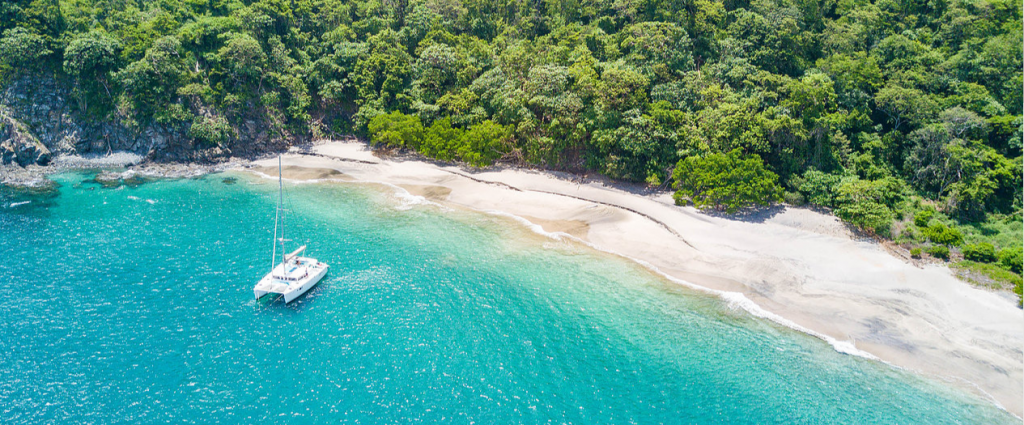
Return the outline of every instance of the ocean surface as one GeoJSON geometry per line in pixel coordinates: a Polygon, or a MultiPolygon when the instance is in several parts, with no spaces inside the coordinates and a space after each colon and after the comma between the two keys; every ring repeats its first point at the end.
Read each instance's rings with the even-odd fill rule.
{"type": "Polygon", "coordinates": [[[92,182],[89,172],[53,176],[62,185],[56,194],[35,195],[5,191],[0,196],[0,330],[0,414],[2,423],[442,423],[897,424],[995,424],[1020,422],[991,403],[957,388],[874,361],[839,353],[823,341],[751,316],[714,297],[674,284],[629,261],[575,243],[541,236],[508,218],[446,208],[421,201],[384,186],[329,182],[285,185],[288,235],[332,268],[317,288],[293,303],[253,299],[252,286],[269,270],[277,182],[237,172],[107,189],[92,182]]]}

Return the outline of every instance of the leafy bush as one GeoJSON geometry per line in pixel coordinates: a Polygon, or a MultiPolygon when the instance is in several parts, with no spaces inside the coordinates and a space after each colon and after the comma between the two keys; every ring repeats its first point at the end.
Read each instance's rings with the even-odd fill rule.
{"type": "Polygon", "coordinates": [[[511,128],[494,123],[490,119],[472,126],[463,134],[463,142],[458,152],[462,160],[473,166],[480,167],[490,165],[509,150],[505,144],[511,135],[511,128]]]}
{"type": "Polygon", "coordinates": [[[792,192],[788,191],[783,194],[784,199],[787,204],[797,206],[804,205],[806,202],[804,196],[799,192],[792,192]]]}
{"type": "Polygon", "coordinates": [[[679,161],[673,172],[674,186],[677,190],[673,196],[677,204],[681,204],[684,198],[689,198],[696,207],[704,209],[713,207],[734,213],[740,209],[756,205],[765,205],[782,200],[782,188],[777,184],[778,176],[765,168],[761,158],[755,155],[742,155],[739,148],[724,154],[716,153],[701,157],[689,157],[679,161]]]}
{"type": "Polygon", "coordinates": [[[388,114],[380,114],[373,117],[368,124],[368,128],[372,143],[376,145],[384,144],[390,146],[412,148],[426,156],[445,161],[462,160],[473,166],[479,167],[489,165],[502,156],[508,149],[505,144],[511,134],[511,128],[497,124],[490,120],[486,120],[465,130],[453,126],[450,117],[437,120],[425,129],[418,116],[404,114],[400,112],[393,112],[388,114]]]}
{"type": "Polygon", "coordinates": [[[946,246],[942,245],[937,245],[930,247],[926,250],[930,255],[934,257],[948,260],[949,256],[949,250],[946,246]]]}
{"type": "Polygon", "coordinates": [[[935,212],[931,210],[923,210],[918,212],[914,216],[914,224],[922,228],[927,227],[935,212]]]}
{"type": "Polygon", "coordinates": [[[222,117],[201,117],[193,122],[189,129],[188,135],[202,144],[213,145],[220,145],[227,141],[234,133],[234,128],[222,117]]]}
{"type": "Polygon", "coordinates": [[[919,259],[921,258],[922,250],[920,247],[915,247],[910,250],[910,254],[912,258],[919,259]]]}
{"type": "Polygon", "coordinates": [[[936,223],[922,230],[924,234],[932,243],[953,246],[958,246],[962,243],[963,239],[962,233],[958,230],[954,228],[951,228],[941,223],[936,223]]]}
{"type": "Polygon", "coordinates": [[[368,124],[368,128],[372,143],[376,145],[384,144],[390,146],[399,147],[418,148],[423,139],[425,130],[418,116],[407,115],[396,111],[389,114],[383,114],[373,117],[368,124]]]}
{"type": "Polygon", "coordinates": [[[451,126],[451,122],[449,118],[436,120],[427,130],[419,149],[424,155],[444,161],[452,161],[456,160],[463,140],[463,130],[451,126]]]}
{"type": "Polygon", "coordinates": [[[838,175],[825,173],[814,169],[810,169],[804,173],[803,178],[798,188],[806,197],[807,201],[813,204],[822,206],[831,207],[835,206],[835,189],[839,184],[842,177],[838,175]]]}
{"type": "Polygon", "coordinates": [[[854,176],[843,181],[836,189],[836,193],[834,198],[836,215],[845,220],[866,230],[870,230],[877,234],[888,235],[894,216],[892,208],[901,197],[900,190],[900,185],[895,179],[861,180],[854,176]]]}
{"type": "Polygon", "coordinates": [[[998,255],[999,262],[1002,267],[1018,274],[1022,274],[1022,263],[1024,259],[1024,252],[1022,252],[1022,247],[1017,247],[1015,248],[1010,248],[1001,250],[998,255]]]}
{"type": "Polygon", "coordinates": [[[981,242],[976,244],[965,245],[962,250],[965,259],[973,261],[988,263],[996,261],[996,252],[994,247],[992,244],[985,242],[981,242]]]}

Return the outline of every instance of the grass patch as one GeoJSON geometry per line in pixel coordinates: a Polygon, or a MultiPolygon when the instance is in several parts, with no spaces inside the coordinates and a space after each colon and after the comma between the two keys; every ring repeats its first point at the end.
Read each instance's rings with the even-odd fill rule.
{"type": "Polygon", "coordinates": [[[949,265],[957,276],[973,284],[998,290],[1012,290],[1018,297],[1018,303],[1021,304],[1022,289],[1024,289],[1024,283],[1021,276],[1005,269],[995,264],[974,262],[974,261],[965,260],[949,265]]]}

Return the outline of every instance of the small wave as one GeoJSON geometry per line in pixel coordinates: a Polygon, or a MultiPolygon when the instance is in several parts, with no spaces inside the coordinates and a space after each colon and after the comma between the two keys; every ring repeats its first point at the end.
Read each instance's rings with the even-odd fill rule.
{"type": "Polygon", "coordinates": [[[10,203],[9,208],[12,208],[31,203],[33,201],[23,201],[21,202],[10,203]]]}
{"type": "Polygon", "coordinates": [[[450,209],[438,203],[429,200],[422,196],[414,195],[401,186],[386,182],[369,180],[361,180],[348,183],[361,183],[380,184],[394,189],[393,195],[402,203],[394,208],[403,211],[408,210],[417,205],[425,205],[434,206],[446,211],[450,210],[450,209]]]}
{"type": "MultiPolygon", "coordinates": [[[[280,177],[282,181],[287,181],[292,184],[311,184],[327,182],[334,182],[351,183],[351,181],[346,179],[334,178],[308,179],[292,179],[281,176],[280,177]]],[[[239,170],[248,172],[253,174],[260,178],[274,180],[278,180],[279,176],[275,176],[251,169],[243,168],[236,168],[232,170],[239,170]]]]}
{"type": "Polygon", "coordinates": [[[439,205],[427,200],[425,197],[411,194],[408,190],[397,186],[393,186],[397,189],[394,194],[401,202],[401,204],[395,208],[404,211],[412,208],[417,205],[439,205]]]}
{"type": "Polygon", "coordinates": [[[809,329],[779,315],[766,310],[743,294],[738,292],[724,291],[708,288],[670,275],[659,268],[645,261],[607,250],[605,251],[634,261],[651,271],[671,281],[687,287],[718,296],[725,301],[730,308],[741,309],[754,316],[771,321],[777,324],[820,339],[832,346],[835,351],[843,354],[852,355],[872,360],[881,361],[877,356],[859,349],[850,341],[842,341],[825,334],[809,329]]]}
{"type": "Polygon", "coordinates": [[[135,200],[144,201],[150,204],[154,204],[158,201],[151,199],[143,199],[135,196],[129,195],[127,198],[131,200],[135,200]]]}
{"type": "Polygon", "coordinates": [[[777,324],[820,339],[827,343],[840,353],[883,362],[892,365],[872,354],[859,349],[850,341],[842,341],[825,334],[809,329],[779,315],[766,310],[741,293],[711,289],[670,275],[646,261],[622,254],[613,250],[603,248],[583,239],[561,232],[547,232],[540,226],[522,217],[502,211],[490,210],[485,210],[484,213],[508,217],[523,224],[534,232],[558,240],[571,239],[599,251],[615,255],[630,260],[671,281],[689,288],[717,296],[725,301],[730,308],[739,308],[756,317],[772,321],[777,324]]]}
{"type": "Polygon", "coordinates": [[[519,216],[502,211],[494,210],[483,210],[485,213],[509,218],[522,224],[535,233],[560,241],[565,237],[569,237],[585,243],[587,243],[566,233],[562,232],[549,232],[543,229],[543,227],[524,218],[519,216]]]}

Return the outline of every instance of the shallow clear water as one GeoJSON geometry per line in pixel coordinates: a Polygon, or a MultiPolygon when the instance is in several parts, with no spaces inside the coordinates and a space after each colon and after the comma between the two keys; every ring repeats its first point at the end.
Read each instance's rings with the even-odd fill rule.
{"type": "Polygon", "coordinates": [[[823,342],[730,309],[720,300],[668,283],[635,264],[573,244],[536,236],[508,219],[426,205],[410,205],[381,187],[331,183],[287,185],[289,234],[332,268],[317,288],[292,304],[253,301],[251,287],[269,269],[276,182],[235,174],[108,189],[84,182],[91,175],[71,173],[55,176],[63,184],[57,196],[41,197],[5,194],[0,200],[0,280],[7,287],[0,295],[0,412],[6,423],[247,423],[257,421],[300,423],[404,423],[415,422],[540,423],[1014,423],[1014,417],[973,396],[873,361],[837,353],[823,342]]]}

